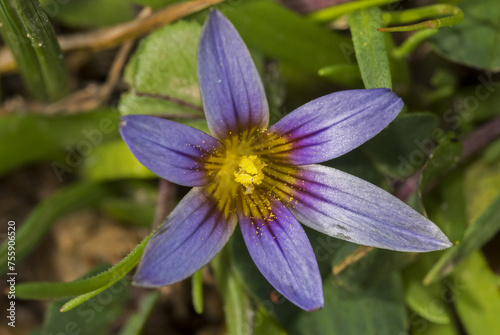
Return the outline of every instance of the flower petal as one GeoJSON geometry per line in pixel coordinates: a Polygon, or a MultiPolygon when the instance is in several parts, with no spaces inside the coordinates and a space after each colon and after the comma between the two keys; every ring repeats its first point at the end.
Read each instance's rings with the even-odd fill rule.
{"type": "Polygon", "coordinates": [[[245,242],[252,258],[257,266],[270,283],[282,294],[293,303],[306,310],[315,310],[323,307],[323,295],[321,278],[315,256],[309,241],[303,229],[295,218],[283,204],[276,200],[271,205],[273,215],[269,218],[264,219],[239,213],[240,226],[245,242]]]}
{"type": "Polygon", "coordinates": [[[147,287],[157,287],[172,284],[188,277],[210,261],[224,246],[232,234],[237,223],[236,216],[233,212],[229,217],[225,217],[217,207],[217,203],[208,197],[205,188],[196,187],[191,190],[181,201],[169,216],[164,224],[151,238],[146,247],[134,279],[134,284],[147,287]]]}
{"type": "MultiPolygon", "coordinates": [[[[288,204],[290,209],[301,223],[323,233],[359,244],[394,250],[423,252],[449,248],[451,244],[448,239],[436,225],[418,213],[403,202],[385,191],[359,178],[335,169],[319,165],[299,166],[292,178],[288,177],[288,182],[291,187],[286,187],[283,181],[281,188],[277,193],[281,192],[280,197],[293,198],[288,204]]],[[[275,179],[280,178],[276,172],[275,179]]]]}
{"type": "Polygon", "coordinates": [[[225,139],[229,133],[239,134],[250,129],[265,129],[269,121],[269,114],[267,101],[261,80],[249,53],[244,43],[234,27],[219,11],[212,10],[202,32],[198,52],[198,75],[202,100],[210,131],[216,138],[225,139]]]}
{"type": "Polygon", "coordinates": [[[201,131],[191,127],[167,120],[155,117],[143,115],[127,115],[122,118],[120,133],[135,157],[145,166],[157,175],[174,183],[186,186],[201,186],[208,182],[207,171],[204,166],[204,161],[213,153],[222,148],[222,144],[211,136],[201,131]]]}
{"type": "Polygon", "coordinates": [[[284,140],[275,142],[276,146],[266,149],[273,154],[274,159],[291,164],[298,165],[317,163],[329,160],[347,153],[370,139],[381,131],[396,117],[403,107],[403,101],[388,89],[363,89],[337,92],[314,100],[298,108],[279,121],[268,130],[273,133],[283,136],[284,140]]]}

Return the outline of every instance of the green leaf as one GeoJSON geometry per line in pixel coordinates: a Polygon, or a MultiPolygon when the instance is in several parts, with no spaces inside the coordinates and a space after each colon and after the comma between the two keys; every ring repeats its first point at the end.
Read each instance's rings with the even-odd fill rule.
{"type": "Polygon", "coordinates": [[[406,302],[410,308],[416,312],[421,316],[427,320],[434,323],[441,324],[447,324],[450,322],[450,318],[444,310],[433,308],[437,298],[430,293],[427,287],[423,286],[422,284],[415,281],[411,281],[408,285],[405,292],[405,298],[406,302]]]}
{"type": "Polygon", "coordinates": [[[40,5],[39,0],[1,0],[0,5],[0,32],[5,42],[13,54],[24,82],[32,96],[39,100],[55,101],[65,96],[69,90],[69,79],[61,50],[54,30],[46,14],[40,5]]]}
{"type": "Polygon", "coordinates": [[[383,26],[382,15],[380,8],[373,8],[363,9],[359,11],[349,14],[349,24],[357,59],[364,84],[366,89],[375,88],[388,88],[392,89],[392,84],[388,57],[385,45],[384,35],[376,29],[383,26]]]}
{"type": "Polygon", "coordinates": [[[357,335],[362,334],[366,335],[385,334],[405,334],[405,309],[402,282],[399,274],[394,274],[368,291],[358,294],[348,292],[331,284],[331,278],[324,281],[324,289],[325,305],[323,309],[313,313],[301,312],[288,324],[286,330],[291,334],[322,334],[357,335]]]}
{"type": "Polygon", "coordinates": [[[493,142],[485,149],[484,154],[484,159],[486,163],[492,164],[500,160],[500,139],[493,142]]]}
{"type": "Polygon", "coordinates": [[[396,271],[401,269],[415,258],[415,254],[380,249],[367,249],[368,247],[361,247],[371,251],[366,253],[362,252],[363,256],[358,259],[355,255],[353,258],[353,252],[359,252],[359,245],[351,244],[350,249],[344,248],[344,252],[340,252],[335,255],[333,262],[333,266],[334,280],[335,284],[349,291],[361,293],[377,285],[388,278],[396,271]],[[348,265],[344,267],[343,262],[347,262],[348,265]]]}
{"type": "Polygon", "coordinates": [[[96,148],[92,154],[83,163],[81,169],[82,175],[87,179],[97,181],[115,180],[129,178],[153,178],[157,176],[141,164],[132,153],[124,141],[120,140],[116,140],[102,145],[96,148]]]}
{"type": "Polygon", "coordinates": [[[129,296],[129,285],[125,280],[121,280],[110,288],[102,292],[76,310],[65,313],[60,312],[61,307],[65,302],[65,300],[61,300],[50,303],[42,331],[41,335],[60,334],[101,335],[105,335],[110,333],[110,326],[122,313],[126,302],[129,296]]]}
{"type": "Polygon", "coordinates": [[[493,164],[486,164],[481,158],[469,165],[465,173],[465,189],[467,216],[469,222],[472,222],[480,216],[497,196],[500,189],[500,161],[493,164]]]}
{"type": "Polygon", "coordinates": [[[453,138],[447,138],[437,146],[430,156],[419,179],[419,192],[422,193],[431,183],[436,181],[455,168],[461,158],[463,149],[462,143],[453,138]]]}
{"type": "Polygon", "coordinates": [[[155,291],[147,294],[140,302],[138,310],[128,318],[128,320],[120,331],[120,335],[140,335],[143,328],[157,301],[159,297],[159,292],[155,291]]]}
{"type": "Polygon", "coordinates": [[[496,198],[475,222],[466,229],[463,240],[457,245],[446,251],[427,274],[424,280],[425,283],[430,283],[442,278],[451,273],[459,263],[472,253],[480,248],[496,234],[500,229],[500,192],[496,198]]]}
{"type": "Polygon", "coordinates": [[[234,274],[231,264],[228,247],[226,247],[210,262],[211,266],[214,271],[218,287],[223,300],[227,331],[229,335],[244,335],[253,333],[253,323],[249,316],[253,314],[248,296],[234,274]]]}
{"type": "Polygon", "coordinates": [[[467,222],[466,207],[466,200],[464,192],[464,186],[463,173],[460,169],[452,172],[440,182],[439,187],[432,193],[424,197],[424,202],[429,218],[442,229],[452,243],[458,244],[462,239],[467,222]]]}
{"type": "Polygon", "coordinates": [[[107,108],[79,114],[63,116],[52,116],[12,114],[0,117],[0,162],[0,176],[20,166],[37,161],[58,158],[51,163],[54,170],[60,180],[68,173],[72,173],[81,163],[88,154],[87,149],[94,150],[105,141],[118,136],[118,125],[119,115],[116,110],[107,108]]]}
{"type": "Polygon", "coordinates": [[[132,270],[139,261],[146,245],[152,234],[147,237],[138,245],[123,259],[108,270],[88,279],[83,279],[71,282],[63,283],[47,283],[43,282],[25,283],[19,284],[16,288],[17,298],[37,300],[46,299],[54,299],[79,295],[80,296],[65,303],[64,310],[67,311],[75,307],[96,295],[114,284],[132,270]]]}
{"type": "Polygon", "coordinates": [[[444,324],[449,324],[452,319],[452,311],[448,308],[443,300],[442,293],[446,289],[440,281],[427,286],[423,285],[422,281],[425,274],[433,265],[437,259],[438,254],[432,253],[426,253],[424,254],[419,254],[416,262],[405,268],[403,272],[403,276],[405,284],[405,301],[412,310],[420,316],[433,323],[444,324]]]}
{"type": "Polygon", "coordinates": [[[202,273],[202,269],[199,269],[192,277],[192,294],[193,306],[197,314],[202,314],[203,312],[203,286],[202,273]]]}
{"type": "Polygon", "coordinates": [[[43,7],[46,12],[57,21],[66,26],[74,28],[82,28],[99,27],[113,25],[131,20],[135,17],[133,6],[130,0],[66,0],[62,1],[44,0],[40,0],[43,7]]]}
{"type": "Polygon", "coordinates": [[[168,25],[157,30],[142,41],[132,60],[128,63],[126,71],[131,91],[123,95],[119,104],[119,109],[122,114],[166,114],[183,115],[187,114],[203,118],[201,99],[198,85],[196,56],[201,28],[199,24],[195,22],[180,21],[174,24],[168,25]]]}
{"type": "Polygon", "coordinates": [[[451,292],[454,299],[458,315],[468,334],[472,335],[493,334],[500,334],[500,328],[500,294],[494,273],[492,272],[483,256],[478,252],[471,255],[457,268],[452,278],[454,286],[451,292]]]}
{"type": "MultiPolygon", "coordinates": [[[[15,263],[17,264],[37,246],[41,239],[59,217],[78,209],[92,206],[106,196],[110,194],[110,190],[103,185],[88,183],[80,183],[68,186],[60,190],[46,199],[35,208],[16,232],[15,263]]],[[[8,261],[7,257],[8,245],[6,240],[0,247],[0,272],[4,273],[8,268],[8,261]]],[[[21,291],[16,292],[20,299],[22,296],[22,288],[21,291]]],[[[9,273],[15,271],[9,269],[9,273]]],[[[22,286],[18,284],[17,289],[22,286]]]]}
{"type": "MultiPolygon", "coordinates": [[[[321,68],[331,65],[349,63],[354,61],[354,50],[349,39],[336,32],[329,31],[281,6],[270,0],[254,0],[250,1],[243,1],[236,6],[219,5],[220,9],[233,23],[245,42],[249,47],[260,51],[265,55],[289,64],[315,76],[321,68]]],[[[339,83],[343,83],[342,76],[334,79],[339,83]]],[[[349,79],[347,84],[353,81],[349,79]]]]}
{"type": "Polygon", "coordinates": [[[484,0],[480,1],[472,0],[464,0],[458,4],[462,9],[465,14],[462,22],[455,26],[440,30],[432,39],[434,45],[437,52],[452,61],[460,63],[477,68],[494,71],[500,70],[500,45],[498,41],[500,38],[500,7],[496,0],[484,0]]]}
{"type": "Polygon", "coordinates": [[[419,322],[419,320],[415,320],[415,326],[412,327],[413,331],[410,331],[410,334],[431,335],[459,335],[461,334],[457,328],[457,326],[451,323],[447,324],[443,324],[425,323],[419,322]]]}
{"type": "Polygon", "coordinates": [[[438,140],[442,134],[436,133],[438,121],[436,115],[428,113],[413,113],[398,117],[388,127],[375,137],[362,146],[363,150],[373,161],[380,171],[393,177],[399,179],[404,179],[410,176],[418,170],[425,162],[427,157],[435,148],[434,141],[438,140]]]}

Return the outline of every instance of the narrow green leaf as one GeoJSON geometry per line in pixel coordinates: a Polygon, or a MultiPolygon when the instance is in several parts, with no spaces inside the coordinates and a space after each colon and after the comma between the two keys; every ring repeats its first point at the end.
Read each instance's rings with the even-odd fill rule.
{"type": "Polygon", "coordinates": [[[61,1],[45,0],[40,0],[45,11],[55,20],[61,23],[65,26],[75,28],[87,28],[107,26],[125,22],[133,19],[135,15],[133,5],[130,0],[65,0],[61,1]]]}
{"type": "Polygon", "coordinates": [[[26,86],[30,92],[36,99],[54,101],[59,99],[66,95],[70,86],[66,68],[56,34],[38,0],[0,0],[0,32],[5,42],[12,51],[26,86]]]}
{"type": "MultiPolygon", "coordinates": [[[[15,263],[19,264],[22,258],[23,258],[36,247],[41,239],[59,217],[78,209],[94,205],[101,199],[110,194],[110,190],[103,185],[88,183],[80,183],[65,187],[49,197],[37,206],[18,230],[16,236],[15,255],[16,259],[15,263]]],[[[8,259],[7,257],[8,245],[6,240],[0,247],[0,272],[4,273],[7,270],[14,272],[8,265],[8,259]]],[[[16,292],[21,299],[22,296],[22,289],[16,292]]],[[[18,284],[18,289],[22,284],[18,284]]]]}
{"type": "Polygon", "coordinates": [[[61,313],[60,309],[66,300],[59,300],[49,304],[41,334],[43,335],[60,334],[101,335],[110,334],[112,325],[123,313],[125,305],[130,293],[130,288],[127,281],[122,280],[101,293],[77,309],[67,313],[61,313]]]}
{"type": "Polygon", "coordinates": [[[249,299],[246,293],[241,285],[238,281],[232,269],[230,259],[228,247],[225,247],[210,263],[214,271],[219,289],[221,293],[224,305],[224,310],[228,335],[240,335],[253,334],[253,322],[249,319],[252,312],[249,299]]]}
{"type": "Polygon", "coordinates": [[[159,296],[159,292],[155,291],[147,294],[140,302],[138,310],[129,318],[127,322],[120,331],[119,335],[138,335],[142,334],[142,329],[144,326],[157,301],[159,296]]]}
{"type": "Polygon", "coordinates": [[[371,7],[380,6],[392,3],[399,0],[363,0],[361,1],[353,1],[344,3],[340,3],[334,6],[328,7],[324,9],[319,10],[309,15],[308,18],[318,22],[327,22],[332,21],[346,14],[363,9],[371,7]]]}
{"type": "Polygon", "coordinates": [[[196,313],[201,314],[203,313],[203,288],[202,273],[202,269],[199,269],[192,277],[192,294],[193,306],[196,312],[196,313]]]}
{"type": "Polygon", "coordinates": [[[500,292],[494,275],[483,256],[478,252],[472,254],[457,268],[452,277],[453,289],[451,293],[455,303],[458,315],[468,334],[472,335],[495,334],[500,334],[500,292]]]}
{"type": "Polygon", "coordinates": [[[392,51],[392,56],[398,59],[407,57],[420,45],[431,37],[438,33],[439,29],[428,29],[416,32],[409,37],[397,48],[392,51]]]}
{"type": "Polygon", "coordinates": [[[465,230],[463,241],[458,245],[447,250],[433,267],[427,274],[423,282],[427,284],[440,279],[451,273],[458,264],[473,252],[480,248],[500,230],[500,193],[496,198],[476,221],[469,227],[465,230]]]}
{"type": "Polygon", "coordinates": [[[351,30],[352,38],[362,78],[366,88],[388,88],[392,89],[392,84],[389,63],[383,34],[376,29],[383,26],[382,15],[380,8],[365,9],[349,14],[349,25],[351,30]]]}
{"type": "Polygon", "coordinates": [[[449,4],[437,4],[435,5],[417,8],[396,12],[385,12],[383,17],[386,24],[391,24],[404,23],[423,19],[424,18],[438,16],[442,18],[433,19],[412,25],[383,28],[379,29],[380,31],[387,32],[398,32],[413,31],[427,29],[431,29],[450,26],[458,24],[463,20],[464,14],[460,8],[449,4]],[[444,15],[449,15],[445,17],[441,17],[444,15]]]}
{"type": "Polygon", "coordinates": [[[90,278],[64,283],[22,283],[17,286],[17,297],[24,299],[34,299],[38,300],[49,299],[54,299],[78,295],[80,296],[65,304],[67,310],[75,307],[80,303],[84,302],[86,298],[91,297],[109,287],[125,276],[129,272],[133,269],[140,259],[147,243],[152,234],[147,237],[138,245],[123,259],[105,272],[90,278]]]}

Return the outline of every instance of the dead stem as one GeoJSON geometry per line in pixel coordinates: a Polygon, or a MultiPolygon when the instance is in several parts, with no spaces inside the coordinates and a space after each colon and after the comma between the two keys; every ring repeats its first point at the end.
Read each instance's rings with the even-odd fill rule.
{"type": "MultiPolygon", "coordinates": [[[[78,33],[67,36],[61,36],[58,38],[62,51],[66,53],[73,51],[90,51],[95,52],[113,48],[118,46],[127,41],[134,40],[160,27],[223,1],[224,0],[194,0],[192,1],[179,3],[158,11],[146,17],[139,17],[133,21],[111,27],[83,33],[78,33]]],[[[16,71],[17,67],[14,59],[9,49],[4,47],[0,51],[0,74],[12,72],[16,71]]]]}

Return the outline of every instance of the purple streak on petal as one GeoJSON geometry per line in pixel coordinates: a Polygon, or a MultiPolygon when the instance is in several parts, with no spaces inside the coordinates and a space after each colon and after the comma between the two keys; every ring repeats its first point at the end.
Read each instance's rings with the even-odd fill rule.
{"type": "Polygon", "coordinates": [[[219,141],[207,134],[194,128],[164,119],[143,115],[127,115],[122,118],[120,132],[124,140],[136,158],[150,170],[161,177],[174,183],[186,186],[201,186],[208,182],[207,171],[204,167],[204,162],[210,154],[221,149],[222,145],[219,141]]]}
{"type": "Polygon", "coordinates": [[[234,27],[219,11],[212,10],[202,32],[198,52],[198,74],[202,99],[205,113],[207,118],[209,129],[214,136],[220,139],[226,138],[230,131],[235,134],[252,128],[265,129],[269,121],[269,115],[267,101],[261,80],[249,53],[244,43],[234,27]]]}
{"type": "Polygon", "coordinates": [[[303,229],[295,218],[285,206],[276,200],[272,204],[272,211],[275,216],[271,219],[251,218],[244,215],[238,215],[241,230],[246,244],[252,258],[257,266],[270,283],[285,297],[300,307],[306,310],[315,310],[323,307],[323,295],[321,278],[315,256],[309,241],[303,229]]]}
{"type": "Polygon", "coordinates": [[[381,131],[396,117],[403,107],[403,101],[388,89],[370,89],[368,90],[352,90],[333,93],[314,100],[293,111],[271,127],[269,131],[284,135],[292,147],[284,145],[273,149],[275,159],[292,164],[297,165],[317,163],[329,160],[347,153],[370,139],[381,131]]]}
{"type": "Polygon", "coordinates": [[[232,234],[237,223],[236,216],[233,212],[228,219],[219,210],[215,201],[208,196],[204,188],[196,187],[191,190],[181,201],[170,215],[162,226],[153,236],[146,247],[134,279],[134,285],[149,287],[157,287],[172,284],[188,277],[209,262],[224,246],[232,234]]]}
{"type": "Polygon", "coordinates": [[[450,247],[451,243],[436,225],[395,197],[383,190],[363,180],[338,170],[320,165],[310,165],[300,167],[297,173],[297,180],[292,191],[286,192],[294,199],[288,206],[302,224],[326,234],[359,244],[394,250],[423,252],[444,249],[450,247]]]}

